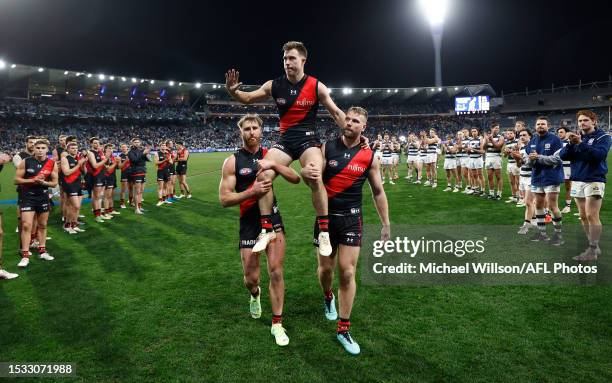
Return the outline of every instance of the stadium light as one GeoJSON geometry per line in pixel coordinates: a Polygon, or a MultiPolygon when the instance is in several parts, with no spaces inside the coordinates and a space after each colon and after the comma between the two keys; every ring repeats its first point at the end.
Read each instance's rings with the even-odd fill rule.
{"type": "Polygon", "coordinates": [[[92,76],[92,75],[90,72],[88,75],[87,73],[87,78],[91,78],[92,76]]]}
{"type": "Polygon", "coordinates": [[[195,84],[195,87],[198,89],[200,89],[202,84],[198,82],[198,83],[195,84]]]}
{"type": "Polygon", "coordinates": [[[105,80],[105,78],[106,78],[104,74],[99,74],[98,77],[99,80],[105,80]]]}
{"type": "Polygon", "coordinates": [[[346,87],[342,89],[342,93],[345,95],[351,94],[352,93],[352,89],[347,87],[346,87]]]}
{"type": "Polygon", "coordinates": [[[121,77],[121,81],[124,82],[126,81],[126,78],[125,77],[121,77]]]}
{"type": "Polygon", "coordinates": [[[440,87],[438,87],[438,91],[442,91],[442,88],[440,87]]]}
{"type": "Polygon", "coordinates": [[[69,71],[64,71],[64,75],[68,75],[69,73],[69,71]]]}
{"type": "Polygon", "coordinates": [[[6,62],[2,60],[0,60],[0,69],[4,69],[6,66],[6,62]]]}
{"type": "Polygon", "coordinates": [[[16,64],[12,64],[11,67],[12,69],[16,68],[17,65],[16,64]]]}
{"type": "Polygon", "coordinates": [[[38,72],[43,72],[44,70],[44,68],[40,67],[38,68],[38,72]]]}
{"type": "Polygon", "coordinates": [[[365,93],[367,92],[367,89],[363,89],[362,92],[365,93]]]}
{"type": "Polygon", "coordinates": [[[458,87],[454,87],[454,89],[456,92],[459,88],[458,87]]]}
{"type": "Polygon", "coordinates": [[[419,90],[417,88],[413,88],[413,92],[415,93],[419,90]]]}
{"type": "Polygon", "coordinates": [[[216,89],[217,87],[216,83],[215,85],[214,83],[212,86],[213,89],[216,89]]]}
{"type": "Polygon", "coordinates": [[[433,92],[435,91],[435,88],[433,88],[429,89],[433,92]]]}
{"type": "Polygon", "coordinates": [[[173,81],[169,81],[169,86],[174,86],[175,84],[175,82],[173,81]]]}
{"type": "Polygon", "coordinates": [[[182,86],[184,84],[181,82],[179,82],[178,86],[182,86]]]}
{"type": "Polygon", "coordinates": [[[448,8],[448,0],[420,0],[419,3],[428,21],[432,27],[438,27],[442,25],[444,21],[448,8]]]}
{"type": "Polygon", "coordinates": [[[150,80],[150,84],[153,84],[151,85],[155,84],[155,80],[150,80]]]}
{"type": "Polygon", "coordinates": [[[141,79],[140,82],[140,83],[144,83],[146,80],[145,79],[141,79]]]}
{"type": "Polygon", "coordinates": [[[131,81],[132,83],[136,83],[137,81],[137,79],[133,77],[132,76],[131,81]]]}
{"type": "Polygon", "coordinates": [[[115,79],[115,76],[111,76],[108,78],[112,81],[116,80],[115,79]]]}
{"type": "Polygon", "coordinates": [[[390,93],[391,91],[391,89],[387,89],[387,93],[390,93]]]}
{"type": "Polygon", "coordinates": [[[441,43],[444,19],[447,13],[449,2],[448,0],[420,0],[419,3],[430,25],[434,45],[435,57],[435,84],[438,88],[442,85],[441,66],[441,43]]]}
{"type": "Polygon", "coordinates": [[[398,91],[398,89],[395,89],[394,92],[397,93],[398,91]]]}

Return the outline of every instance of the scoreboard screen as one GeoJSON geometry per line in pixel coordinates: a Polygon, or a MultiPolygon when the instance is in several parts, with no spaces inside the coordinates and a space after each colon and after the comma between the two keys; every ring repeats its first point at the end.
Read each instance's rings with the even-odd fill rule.
{"type": "Polygon", "coordinates": [[[455,110],[457,114],[478,113],[484,112],[488,112],[490,108],[489,96],[478,96],[474,97],[455,97],[455,110]]]}

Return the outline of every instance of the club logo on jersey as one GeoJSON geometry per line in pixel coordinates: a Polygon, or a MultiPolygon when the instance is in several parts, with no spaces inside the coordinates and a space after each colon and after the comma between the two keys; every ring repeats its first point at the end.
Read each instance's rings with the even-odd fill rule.
{"type": "Polygon", "coordinates": [[[595,139],[593,138],[591,138],[590,140],[589,138],[588,145],[592,145],[595,139]]]}
{"type": "Polygon", "coordinates": [[[277,104],[281,105],[285,105],[286,103],[286,99],[282,98],[277,98],[276,100],[277,104]]]}
{"type": "Polygon", "coordinates": [[[328,163],[329,166],[332,167],[336,167],[338,166],[338,162],[335,160],[329,160],[328,163]]]}
{"type": "Polygon", "coordinates": [[[549,150],[551,145],[548,143],[544,145],[545,150],[549,150]]]}
{"type": "Polygon", "coordinates": [[[250,174],[254,171],[250,168],[241,168],[239,172],[240,175],[245,176],[250,174]]]}

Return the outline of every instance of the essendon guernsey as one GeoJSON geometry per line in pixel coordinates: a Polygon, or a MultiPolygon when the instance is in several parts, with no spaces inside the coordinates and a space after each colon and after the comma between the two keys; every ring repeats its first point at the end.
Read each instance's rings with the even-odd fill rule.
{"type": "Polygon", "coordinates": [[[363,149],[358,145],[352,148],[345,147],[341,137],[332,141],[328,141],[325,146],[325,158],[326,162],[323,177],[323,181],[326,188],[329,202],[329,213],[338,215],[355,214],[361,214],[362,196],[362,187],[368,176],[374,156],[374,151],[367,149],[363,149]]]}
{"type": "MultiPolygon", "coordinates": [[[[101,166],[96,169],[94,169],[89,160],[86,164],[87,173],[96,176],[102,172],[105,169],[104,166],[101,166]]],[[[96,162],[98,163],[102,160],[103,156],[103,154],[102,150],[94,151],[95,150],[90,150],[91,153],[93,153],[96,162]]]]}
{"type": "Polygon", "coordinates": [[[290,135],[304,136],[307,134],[314,134],[318,105],[318,80],[311,76],[305,75],[298,83],[294,85],[284,76],[278,78],[273,80],[271,92],[278,109],[280,121],[280,135],[290,135]]]}
{"type": "MultiPolygon", "coordinates": [[[[258,160],[263,159],[267,152],[267,149],[261,147],[256,153],[252,153],[242,148],[235,153],[235,167],[236,183],[235,190],[239,193],[252,188],[255,181],[258,169],[258,160]]],[[[246,215],[253,216],[259,219],[260,214],[256,196],[254,196],[240,203],[240,216],[243,217],[246,215]]],[[[274,202],[274,206],[276,206],[276,199],[274,202]]]]}
{"type": "MultiPolygon", "coordinates": [[[[39,162],[35,157],[29,157],[25,159],[25,172],[24,179],[30,179],[39,178],[45,181],[49,180],[54,168],[55,162],[49,158],[39,162]]],[[[25,197],[28,198],[36,197],[41,198],[48,198],[48,187],[38,184],[21,184],[19,190],[21,200],[25,197]]]]}
{"type": "MultiPolygon", "coordinates": [[[[80,183],[81,181],[81,171],[80,167],[72,173],[70,175],[66,176],[62,174],[63,182],[66,184],[71,184],[76,182],[80,183]]],[[[67,155],[66,158],[70,169],[77,167],[78,161],[78,159],[70,155],[67,155]]]]}

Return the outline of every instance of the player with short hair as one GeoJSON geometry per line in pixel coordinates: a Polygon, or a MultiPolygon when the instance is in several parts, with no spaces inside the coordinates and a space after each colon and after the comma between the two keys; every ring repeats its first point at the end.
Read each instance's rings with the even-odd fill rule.
{"type": "Polygon", "coordinates": [[[128,205],[132,205],[134,197],[133,192],[133,184],[130,177],[131,169],[131,165],[128,157],[128,153],[129,149],[127,144],[123,143],[120,144],[119,165],[118,165],[121,171],[120,178],[120,208],[125,210],[126,206],[125,199],[126,193],[128,196],[128,205]]]}
{"type": "Polygon", "coordinates": [[[517,204],[518,207],[525,206],[524,223],[519,229],[518,234],[524,235],[528,233],[529,229],[533,228],[538,226],[533,224],[535,215],[535,197],[533,193],[531,193],[531,186],[532,164],[528,161],[524,161],[526,154],[526,148],[532,138],[532,133],[526,129],[522,129],[519,134],[519,143],[511,148],[510,156],[516,161],[517,166],[520,166],[519,181],[519,193],[521,193],[521,198],[522,204],[517,204]]]}
{"type": "Polygon", "coordinates": [[[407,175],[405,178],[411,183],[413,172],[417,172],[416,179],[420,179],[421,168],[418,160],[419,152],[419,144],[416,135],[413,133],[409,133],[406,146],[406,150],[407,160],[406,159],[407,167],[407,175]]]}
{"type": "Polygon", "coordinates": [[[128,158],[130,162],[130,167],[132,168],[130,176],[133,184],[134,184],[135,204],[135,214],[144,214],[142,210],[142,196],[146,179],[146,162],[149,161],[148,156],[150,152],[150,146],[147,144],[143,150],[142,145],[142,141],[138,138],[133,138],[131,141],[131,147],[128,153],[128,158]]]}
{"type": "Polygon", "coordinates": [[[504,137],[499,134],[500,128],[499,123],[492,123],[490,134],[485,134],[484,140],[486,152],[485,167],[487,169],[487,173],[489,192],[489,199],[502,200],[503,180],[501,174],[502,160],[501,156],[502,148],[505,142],[504,137]]]}
{"type": "Polygon", "coordinates": [[[438,146],[441,141],[436,132],[433,128],[429,130],[429,136],[425,135],[422,139],[427,147],[427,156],[425,160],[425,164],[427,177],[427,180],[424,184],[424,186],[430,186],[433,188],[437,188],[437,154],[438,146]]]}
{"type": "Polygon", "coordinates": [[[105,183],[105,163],[106,159],[103,151],[100,145],[100,140],[96,137],[92,137],[89,141],[91,147],[87,154],[88,161],[86,165],[87,169],[87,175],[86,177],[88,190],[91,190],[91,200],[92,208],[96,222],[100,223],[113,217],[102,214],[102,202],[104,197],[105,183]]]}
{"type": "Polygon", "coordinates": [[[442,143],[444,156],[445,156],[444,165],[447,181],[447,187],[442,191],[446,192],[451,191],[456,192],[460,192],[461,185],[457,170],[458,162],[457,155],[458,150],[456,141],[454,139],[452,134],[447,134],[446,141],[442,143]],[[452,185],[454,179],[455,186],[452,185]]]}
{"type": "MultiPolygon", "coordinates": [[[[225,160],[222,169],[222,177],[219,189],[219,197],[223,208],[240,204],[240,239],[239,246],[243,268],[245,287],[250,291],[250,316],[256,319],[261,317],[260,259],[260,252],[256,252],[252,249],[256,242],[261,229],[260,211],[257,202],[258,198],[272,189],[272,181],[257,179],[257,173],[267,169],[272,169],[290,182],[298,184],[301,180],[294,170],[269,160],[264,159],[267,149],[260,147],[262,135],[262,120],[257,114],[247,114],[240,119],[238,124],[243,142],[243,147],[225,160]]],[[[276,239],[268,244],[265,249],[267,256],[269,281],[269,291],[272,309],[272,321],[271,332],[279,346],[285,346],[290,342],[282,323],[284,292],[283,262],[285,250],[284,226],[274,197],[272,220],[273,228],[276,233],[276,239]]]]}
{"type": "Polygon", "coordinates": [[[571,172],[572,188],[571,193],[574,198],[579,211],[582,224],[590,246],[582,253],[572,259],[579,261],[595,261],[600,254],[599,241],[602,230],[602,225],[599,215],[603,201],[607,171],[607,158],[612,142],[610,135],[596,127],[597,121],[597,115],[590,110],[579,110],[577,114],[577,123],[580,129],[580,135],[573,132],[568,133],[569,144],[562,148],[559,158],[571,161],[571,172]]]}
{"type": "Polygon", "coordinates": [[[392,151],[392,178],[394,181],[399,179],[398,170],[398,165],[400,161],[401,149],[401,145],[396,136],[395,135],[391,137],[392,151]]]}
{"type": "Polygon", "coordinates": [[[484,193],[484,179],[482,170],[483,166],[483,160],[482,156],[485,150],[484,148],[485,142],[479,134],[479,130],[475,127],[472,127],[470,131],[470,137],[467,142],[466,152],[468,153],[469,161],[468,165],[471,178],[472,187],[466,194],[478,196],[486,196],[484,193]]]}
{"type": "Polygon", "coordinates": [[[79,155],[78,150],[78,145],[74,142],[70,142],[66,147],[65,155],[61,155],[60,164],[60,177],[62,189],[66,206],[66,213],[64,225],[64,230],[70,234],[74,234],[85,231],[78,226],[78,217],[81,205],[82,188],[81,184],[82,178],[82,166],[87,162],[87,158],[79,155]]]}
{"type": "Polygon", "coordinates": [[[393,166],[392,149],[392,144],[389,138],[389,134],[385,132],[381,146],[382,156],[382,183],[384,186],[385,182],[385,174],[389,179],[390,184],[394,185],[395,183],[393,179],[392,166],[393,166]]]}
{"type": "Polygon", "coordinates": [[[504,157],[507,157],[507,168],[506,168],[511,191],[511,196],[504,203],[519,203],[519,191],[518,189],[520,177],[520,170],[515,158],[510,154],[514,151],[514,147],[519,143],[518,137],[513,129],[507,129],[505,133],[505,144],[502,152],[504,157]]]}
{"type": "Polygon", "coordinates": [[[168,149],[165,140],[159,143],[157,152],[154,155],[154,164],[157,168],[158,201],[156,206],[161,206],[165,204],[172,204],[173,202],[168,199],[169,195],[169,190],[171,186],[170,182],[171,182],[170,168],[173,162],[171,153],[168,149]]]}
{"type": "Polygon", "coordinates": [[[20,267],[28,267],[30,254],[29,247],[34,218],[37,222],[37,228],[39,259],[50,261],[54,259],[46,250],[47,223],[50,205],[47,191],[49,187],[55,187],[58,182],[58,175],[55,161],[47,158],[49,145],[48,141],[38,139],[34,145],[34,156],[26,158],[18,164],[14,181],[19,187],[19,208],[21,212],[21,254],[22,258],[18,265],[20,267]]]}
{"type": "Polygon", "coordinates": [[[167,190],[166,192],[167,196],[166,201],[171,202],[175,202],[179,200],[175,196],[175,188],[177,176],[176,175],[176,165],[177,153],[174,142],[173,140],[166,140],[166,148],[171,159],[171,160],[168,166],[169,180],[167,184],[167,190]]]}
{"type": "MultiPolygon", "coordinates": [[[[377,211],[382,224],[381,238],[384,242],[390,238],[390,228],[387,199],[380,177],[380,165],[373,152],[360,146],[361,136],[367,125],[367,111],[359,107],[350,107],[346,114],[346,120],[340,137],[325,143],[323,147],[325,166],[323,173],[315,166],[308,166],[302,169],[303,177],[309,179],[322,178],[326,188],[329,201],[330,217],[329,230],[333,251],[329,256],[325,256],[318,251],[318,278],[324,294],[324,314],[329,321],[339,319],[337,329],[337,338],[346,351],[353,355],[360,354],[360,346],[353,338],[350,332],[350,318],[356,291],[355,277],[358,258],[361,246],[362,226],[362,191],[365,180],[369,182],[377,211]],[[332,291],[334,270],[337,261],[338,266],[339,280],[339,318],[335,305],[335,297],[332,291]]],[[[318,247],[319,229],[315,222],[313,243],[318,247]]]]}
{"type": "MultiPolygon", "coordinates": [[[[232,69],[226,73],[226,89],[234,99],[244,104],[249,104],[272,98],[275,102],[279,112],[280,122],[280,139],[266,154],[266,158],[282,165],[289,165],[298,158],[302,167],[313,164],[322,170],[324,164],[320,148],[321,144],[316,128],[316,120],[319,102],[323,105],[337,124],[343,128],[345,113],[338,108],[330,96],[328,88],[315,78],[304,73],[304,68],[307,58],[307,50],[302,42],[290,41],[283,45],[283,59],[285,75],[274,80],[269,80],[258,89],[251,92],[240,91],[239,72],[232,69]]],[[[306,181],[312,192],[312,200],[321,232],[321,253],[330,254],[332,250],[327,229],[329,221],[326,192],[321,180],[306,181]]],[[[271,222],[273,199],[273,193],[269,192],[259,199],[258,203],[261,211],[262,231],[254,250],[262,251],[275,236],[271,222]]],[[[263,179],[273,180],[277,174],[269,170],[258,175],[263,179]]]]}
{"type": "MultiPolygon", "coordinates": [[[[562,214],[566,214],[571,212],[571,161],[567,160],[563,162],[564,183],[565,189],[565,205],[561,212],[562,214]]],[[[569,144],[568,133],[568,129],[562,126],[557,129],[557,135],[562,141],[564,147],[569,144]]]]}
{"type": "Polygon", "coordinates": [[[559,246],[564,243],[562,235],[562,216],[558,206],[559,185],[563,182],[563,171],[560,163],[552,162],[547,160],[562,149],[563,145],[559,137],[549,132],[549,122],[546,116],[541,116],[536,119],[536,133],[524,150],[526,155],[525,161],[530,161],[532,166],[531,187],[531,192],[534,193],[536,208],[536,218],[539,231],[530,239],[533,241],[550,241],[551,245],[559,246]],[[553,217],[554,234],[550,239],[546,233],[545,218],[545,208],[547,207],[551,210],[553,217]]]}
{"type": "Polygon", "coordinates": [[[106,158],[104,175],[105,177],[105,188],[104,195],[105,209],[104,214],[107,216],[120,215],[119,211],[114,210],[114,191],[116,187],[116,168],[120,161],[119,157],[113,155],[114,145],[112,144],[106,144],[104,148],[105,159],[106,158]]]}
{"type": "Polygon", "coordinates": [[[192,198],[189,186],[187,183],[187,165],[189,157],[189,151],[185,146],[183,142],[177,142],[177,161],[176,170],[179,183],[179,187],[181,191],[181,195],[176,198],[180,199],[184,197],[188,199],[192,198]]]}

